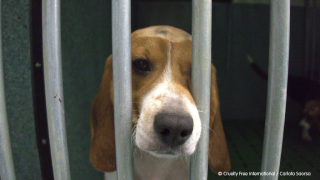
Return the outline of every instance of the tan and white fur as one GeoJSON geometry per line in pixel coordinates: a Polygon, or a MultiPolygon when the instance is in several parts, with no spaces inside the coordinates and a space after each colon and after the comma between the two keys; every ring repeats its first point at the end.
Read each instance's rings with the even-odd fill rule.
{"type": "MultiPolygon", "coordinates": [[[[304,115],[299,124],[302,128],[302,139],[308,141],[312,141],[312,137],[309,132],[312,126],[318,127],[319,129],[320,121],[320,100],[316,99],[312,100],[311,100],[306,103],[303,110],[303,115],[304,115]]],[[[320,129],[319,130],[320,132],[320,129]]]]}
{"type": "MultiPolygon", "coordinates": [[[[210,128],[209,153],[209,162],[210,168],[215,172],[230,170],[230,160],[220,115],[219,104],[218,90],[216,82],[216,71],[212,64],[211,79],[210,108],[210,127],[206,127],[201,124],[199,113],[202,113],[201,106],[197,108],[190,91],[191,87],[191,75],[192,39],[191,35],[184,31],[170,26],[154,26],[138,30],[132,33],[132,63],[139,61],[147,62],[150,67],[149,71],[143,71],[135,69],[134,64],[132,71],[132,97],[133,115],[132,122],[134,127],[132,136],[133,142],[134,169],[135,179],[148,180],[157,179],[161,180],[170,179],[180,180],[189,179],[190,158],[197,148],[197,144],[201,134],[201,129],[210,128]],[[178,134],[169,140],[167,134],[158,129],[161,125],[170,128],[174,127],[170,134],[175,132],[177,127],[182,129],[177,130],[178,134]]],[[[115,146],[114,134],[112,68],[112,56],[110,55],[106,62],[104,73],[98,93],[92,102],[91,115],[91,129],[92,135],[91,142],[90,159],[94,167],[104,172],[111,172],[116,170],[115,146]]]]}

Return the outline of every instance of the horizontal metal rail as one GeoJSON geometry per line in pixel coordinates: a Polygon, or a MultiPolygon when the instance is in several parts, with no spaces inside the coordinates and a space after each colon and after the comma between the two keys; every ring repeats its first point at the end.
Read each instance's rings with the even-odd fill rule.
{"type": "Polygon", "coordinates": [[[131,4],[130,0],[112,0],[112,44],[113,84],[114,106],[114,119],[116,147],[116,153],[117,175],[118,179],[129,180],[134,180],[133,165],[133,160],[131,140],[132,118],[132,100],[131,59],[131,4]]]}
{"type": "MultiPolygon", "coordinates": [[[[2,30],[1,15],[1,11],[0,13],[0,178],[4,180],[15,180],[15,173],[12,155],[11,148],[11,146],[9,134],[9,130],[7,118],[6,103],[5,92],[3,67],[2,46],[2,33],[1,28],[2,30]]],[[[0,1],[0,11],[1,9],[1,0],[0,1]]]]}
{"type": "MultiPolygon", "coordinates": [[[[196,104],[204,112],[200,114],[201,123],[203,127],[209,127],[210,107],[210,95],[211,73],[211,45],[212,11],[212,0],[192,0],[192,34],[193,38],[192,51],[192,94],[196,104]]],[[[202,128],[201,135],[196,152],[191,159],[191,165],[190,180],[206,180],[208,171],[208,157],[209,135],[209,128],[202,128]]]]}
{"type": "MultiPolygon", "coordinates": [[[[273,172],[277,173],[279,171],[282,146],[285,117],[286,103],[287,82],[288,72],[289,50],[290,15],[290,0],[271,0],[271,9],[270,38],[269,61],[268,93],[267,106],[263,152],[261,172],[273,172]]],[[[278,175],[274,176],[262,176],[261,180],[270,179],[278,179],[278,175]]]]}
{"type": "Polygon", "coordinates": [[[60,19],[60,0],[43,0],[42,9],[43,43],[44,69],[45,83],[45,87],[47,111],[49,134],[50,145],[54,176],[54,180],[70,180],[70,171],[68,153],[66,133],[64,105],[63,86],[62,78],[61,45],[61,37],[60,30],[61,32],[60,19]]]}

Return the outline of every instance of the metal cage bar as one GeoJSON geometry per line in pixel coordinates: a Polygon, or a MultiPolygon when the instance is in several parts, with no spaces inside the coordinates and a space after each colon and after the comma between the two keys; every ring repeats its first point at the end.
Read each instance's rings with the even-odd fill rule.
{"type": "MultiPolygon", "coordinates": [[[[1,15],[1,11],[0,13],[0,179],[7,180],[15,180],[15,173],[13,160],[12,156],[11,147],[7,117],[6,104],[5,92],[4,79],[3,67],[2,46],[1,15]]],[[[1,0],[0,1],[0,12],[1,10],[1,0]]]]}
{"type": "Polygon", "coordinates": [[[132,100],[131,59],[131,4],[130,0],[112,0],[112,50],[113,78],[114,112],[114,119],[116,147],[117,171],[118,179],[124,179],[128,180],[133,179],[133,160],[131,140],[132,120],[132,100]]]}
{"type": "MultiPolygon", "coordinates": [[[[269,61],[269,68],[267,109],[264,140],[261,172],[273,172],[277,173],[279,171],[283,137],[285,117],[286,103],[287,81],[288,73],[289,47],[290,14],[290,0],[271,0],[271,9],[270,14],[271,18],[270,27],[270,38],[269,61]]],[[[278,175],[274,176],[262,176],[261,179],[278,179],[278,175]]]]}
{"type": "MultiPolygon", "coordinates": [[[[202,127],[209,127],[210,107],[210,95],[211,73],[211,39],[212,17],[212,0],[192,0],[192,33],[193,37],[192,52],[192,94],[194,99],[197,106],[202,112],[200,116],[202,127]]],[[[195,180],[207,180],[208,164],[208,156],[209,134],[209,128],[202,128],[201,135],[196,152],[191,158],[190,179],[195,180]]]]}
{"type": "Polygon", "coordinates": [[[43,53],[44,65],[45,87],[47,111],[49,134],[50,145],[54,176],[54,180],[70,180],[70,169],[69,164],[67,143],[65,122],[64,103],[62,73],[61,55],[60,12],[60,0],[42,0],[42,13],[43,21],[42,19],[43,37],[43,53]]]}

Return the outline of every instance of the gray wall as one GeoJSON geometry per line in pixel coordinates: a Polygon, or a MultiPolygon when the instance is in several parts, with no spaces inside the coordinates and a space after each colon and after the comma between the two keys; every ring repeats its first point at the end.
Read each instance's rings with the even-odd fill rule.
{"type": "MultiPolygon", "coordinates": [[[[102,174],[93,168],[89,161],[90,135],[89,112],[91,101],[97,91],[103,73],[104,61],[111,52],[111,1],[101,1],[61,1],[62,41],[62,48],[65,108],[69,154],[72,179],[102,179],[102,174]]],[[[218,82],[220,91],[221,109],[223,118],[229,120],[265,120],[265,108],[267,83],[255,75],[246,61],[246,54],[249,53],[263,69],[267,70],[269,39],[269,5],[254,5],[236,4],[229,7],[223,4],[216,4],[213,8],[213,60],[218,72],[218,82]],[[228,66],[227,59],[228,46],[227,41],[230,31],[230,66],[228,66]],[[231,27],[227,22],[228,19],[232,21],[231,27]]],[[[9,126],[17,179],[41,179],[34,129],[34,125],[32,101],[29,44],[29,15],[28,0],[19,1],[9,0],[2,2],[2,28],[4,67],[9,126]]],[[[132,29],[156,25],[172,25],[190,32],[191,28],[191,3],[157,3],[153,4],[145,2],[132,7],[138,7],[132,20],[137,20],[132,29]]],[[[289,74],[303,75],[304,46],[304,7],[293,7],[291,15],[290,64],[289,74]]],[[[289,120],[295,119],[299,108],[297,104],[289,99],[287,115],[289,120]]]]}
{"type": "Polygon", "coordinates": [[[61,31],[62,37],[63,80],[65,103],[65,112],[67,132],[71,175],[72,179],[80,180],[103,179],[103,174],[94,169],[89,160],[90,138],[90,108],[91,102],[98,89],[103,72],[105,59],[111,52],[111,5],[110,1],[102,0],[97,1],[61,1],[61,15],[62,27],[61,31]]]}
{"type": "Polygon", "coordinates": [[[31,83],[30,58],[29,47],[30,49],[29,30],[29,3],[27,0],[17,1],[9,0],[11,1],[2,1],[2,10],[1,8],[2,18],[1,23],[2,29],[3,61],[5,82],[5,86],[7,109],[9,128],[16,175],[17,180],[37,180],[41,178],[38,155],[36,143],[32,96],[31,83]]]}

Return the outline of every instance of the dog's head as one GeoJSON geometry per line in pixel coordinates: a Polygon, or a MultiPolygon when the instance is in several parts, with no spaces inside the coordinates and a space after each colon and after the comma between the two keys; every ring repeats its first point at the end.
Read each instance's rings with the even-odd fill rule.
{"type": "MultiPolygon", "coordinates": [[[[211,77],[210,114],[210,127],[205,127],[201,125],[199,114],[201,111],[201,107],[197,108],[190,92],[191,88],[191,70],[192,48],[192,39],[191,35],[177,28],[166,26],[155,26],[138,30],[132,33],[132,45],[131,49],[132,53],[132,77],[133,135],[133,142],[135,147],[159,157],[165,158],[186,155],[190,155],[194,153],[201,134],[201,129],[210,128],[209,155],[209,165],[213,171],[226,171],[230,169],[230,161],[224,133],[220,115],[218,91],[216,81],[216,74],[215,69],[212,65],[211,77]]],[[[90,159],[94,167],[102,171],[114,171],[116,168],[113,106],[112,55],[107,59],[103,76],[99,91],[92,103],[91,114],[91,126],[92,138],[90,154],[90,159]]]]}
{"type": "Polygon", "coordinates": [[[316,99],[315,99],[308,101],[305,105],[303,111],[304,114],[308,117],[314,120],[318,120],[320,117],[320,100],[316,99]]]}

